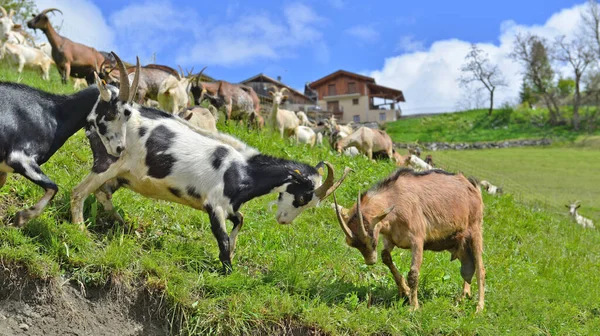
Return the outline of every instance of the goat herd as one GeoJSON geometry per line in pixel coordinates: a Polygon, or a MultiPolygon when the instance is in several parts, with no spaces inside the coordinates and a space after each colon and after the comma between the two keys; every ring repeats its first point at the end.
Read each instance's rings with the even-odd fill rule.
{"type": "MultiPolygon", "coordinates": [[[[459,259],[464,283],[461,297],[470,296],[470,284],[476,272],[479,294],[477,312],[484,308],[484,279],[482,222],[483,206],[480,184],[490,193],[499,191],[495,186],[437,169],[432,169],[431,156],[424,161],[414,154],[402,156],[394,151],[391,139],[385,132],[364,127],[355,130],[349,125],[337,125],[333,119],[320,126],[312,124],[305,115],[278,108],[286,100],[285,89],[270,91],[274,101],[268,124],[282,136],[294,136],[297,142],[313,145],[327,135],[338,153],[352,148],[370,157],[385,156],[402,166],[412,165],[424,171],[401,168],[357,197],[355,204],[347,209],[339,205],[334,193],[351,171],[348,166],[336,182],[334,168],[328,161],[314,165],[265,155],[232,136],[216,131],[217,108],[186,108],[189,91],[197,105],[206,98],[215,106],[224,107],[226,119],[246,119],[249,125],[260,127],[264,125],[257,96],[250,87],[223,82],[205,83],[200,81],[201,74],[186,77],[167,67],[157,65],[126,67],[116,54],[101,53],[60,36],[53,29],[46,14],[57,9],[46,9],[28,22],[26,26],[44,31],[52,48],[51,54],[65,84],[70,76],[84,77],[92,85],[71,95],[55,95],[21,84],[0,82],[0,112],[4,121],[0,124],[0,188],[6,183],[7,173],[19,173],[45,190],[44,196],[34,205],[15,214],[14,224],[19,227],[39,215],[56,194],[59,187],[39,168],[79,129],[84,128],[93,154],[93,165],[89,173],[73,190],[71,196],[72,221],[84,229],[83,201],[93,192],[99,202],[118,222],[124,222],[112,205],[112,194],[122,186],[147,197],[179,203],[208,213],[212,232],[217,241],[224,273],[230,273],[238,234],[244,223],[244,217],[239,210],[249,200],[271,193],[278,193],[276,220],[281,224],[289,224],[302,212],[333,194],[335,213],[348,245],[359,249],[367,264],[376,263],[379,238],[383,240],[382,261],[391,271],[401,296],[407,296],[412,307],[419,308],[417,297],[418,277],[424,250],[449,251],[452,259],[459,259]],[[406,281],[394,265],[390,254],[394,247],[412,250],[412,264],[406,281]],[[233,229],[227,234],[226,220],[232,221],[233,229]]],[[[12,22],[11,16],[2,7],[3,53],[15,55],[28,48],[12,22]]],[[[28,54],[19,59],[19,72],[24,63],[32,64],[28,54]]],[[[576,214],[575,205],[570,211],[576,214]]]]}

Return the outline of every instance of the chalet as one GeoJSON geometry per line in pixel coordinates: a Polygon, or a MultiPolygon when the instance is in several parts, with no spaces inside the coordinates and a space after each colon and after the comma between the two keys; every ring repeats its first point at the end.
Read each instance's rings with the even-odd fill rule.
{"type": "Polygon", "coordinates": [[[279,76],[277,80],[261,73],[239,83],[244,84],[252,87],[259,97],[261,102],[261,105],[268,109],[272,103],[272,98],[268,93],[274,85],[279,89],[286,87],[290,91],[285,94],[289,97],[288,98],[283,107],[283,108],[295,111],[305,111],[316,105],[315,101],[306,95],[282,83],[279,76]]]}
{"type": "Polygon", "coordinates": [[[305,86],[305,94],[313,94],[317,99],[317,104],[323,110],[330,111],[339,120],[343,122],[355,121],[355,123],[370,122],[384,123],[397,120],[401,113],[400,109],[397,103],[405,101],[402,91],[376,84],[374,78],[342,70],[339,70],[305,86]]]}

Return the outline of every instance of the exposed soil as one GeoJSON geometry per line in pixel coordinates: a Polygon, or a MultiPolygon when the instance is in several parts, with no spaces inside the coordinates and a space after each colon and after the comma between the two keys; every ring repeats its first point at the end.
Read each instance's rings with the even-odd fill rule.
{"type": "Polygon", "coordinates": [[[124,290],[108,289],[89,289],[83,290],[63,279],[57,279],[50,281],[41,281],[27,280],[27,275],[4,268],[0,272],[0,336],[27,335],[42,336],[65,335],[168,335],[168,330],[165,317],[160,318],[156,312],[159,305],[143,292],[124,293],[124,290]]]}

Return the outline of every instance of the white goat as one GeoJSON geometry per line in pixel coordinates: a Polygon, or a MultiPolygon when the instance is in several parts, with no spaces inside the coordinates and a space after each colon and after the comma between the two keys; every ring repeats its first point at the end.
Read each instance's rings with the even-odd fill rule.
{"type": "Polygon", "coordinates": [[[279,131],[281,137],[284,138],[284,131],[287,136],[291,136],[294,132],[297,127],[300,126],[300,120],[293,111],[278,108],[288,97],[282,93],[288,89],[283,87],[280,91],[275,87],[273,87],[273,91],[269,91],[269,93],[273,98],[273,106],[270,117],[270,123],[272,128],[279,131]]]}
{"type": "Polygon", "coordinates": [[[46,54],[38,49],[25,45],[8,43],[4,43],[1,48],[0,53],[0,58],[9,57],[9,59],[18,65],[18,73],[21,73],[24,67],[27,66],[31,68],[40,68],[43,80],[49,80],[49,72],[52,61],[46,54]]]}
{"type": "MultiPolygon", "coordinates": [[[[42,51],[51,58],[52,58],[52,47],[49,43],[45,42],[42,43],[37,45],[37,49],[38,49],[42,51]]],[[[87,82],[86,83],[87,85],[87,82]]]]}
{"type": "Polygon", "coordinates": [[[411,154],[410,157],[409,162],[410,166],[418,170],[429,170],[433,169],[433,167],[414,154],[411,154]]]}
{"type": "Polygon", "coordinates": [[[322,132],[317,132],[316,137],[316,143],[318,146],[322,146],[323,144],[323,136],[322,132]]]}
{"type": "Polygon", "coordinates": [[[577,210],[580,206],[580,201],[575,201],[577,202],[572,203],[569,205],[565,205],[569,210],[569,214],[574,218],[577,223],[578,224],[585,228],[590,228],[594,229],[595,227],[592,220],[584,217],[577,212],[577,210]]]}
{"type": "Polygon", "coordinates": [[[88,86],[87,82],[85,78],[73,78],[73,82],[74,82],[73,86],[74,90],[80,90],[80,89],[88,87],[88,86]]]}
{"type": "MultiPolygon", "coordinates": [[[[189,91],[191,79],[189,78],[183,78],[179,81],[174,75],[170,75],[160,84],[157,99],[161,109],[174,114],[189,105],[189,91]]],[[[130,74],[131,79],[133,74],[130,74]]]]}
{"type": "Polygon", "coordinates": [[[343,153],[344,155],[352,157],[360,155],[360,153],[359,151],[356,147],[352,146],[344,149],[343,153]]]}
{"type": "Polygon", "coordinates": [[[483,180],[479,182],[479,184],[483,189],[487,191],[487,193],[491,195],[502,194],[503,192],[502,188],[496,186],[485,180],[483,180]]]}
{"type": "Polygon", "coordinates": [[[218,112],[216,108],[212,105],[207,108],[196,106],[186,109],[178,114],[178,116],[186,120],[191,124],[197,127],[204,129],[213,133],[217,133],[218,131],[216,125],[218,118],[218,112]]]}
{"type": "Polygon", "coordinates": [[[298,118],[301,126],[314,126],[308,119],[307,115],[304,112],[300,111],[295,113],[298,118]]]}
{"type": "Polygon", "coordinates": [[[315,145],[317,136],[315,132],[310,127],[304,126],[299,126],[294,130],[296,142],[298,144],[308,144],[312,147],[315,145]]]}
{"type": "Polygon", "coordinates": [[[24,45],[26,44],[26,37],[22,33],[13,30],[15,24],[12,19],[15,12],[12,8],[8,14],[3,7],[0,7],[0,13],[3,15],[0,18],[0,40],[8,43],[24,45]]]}

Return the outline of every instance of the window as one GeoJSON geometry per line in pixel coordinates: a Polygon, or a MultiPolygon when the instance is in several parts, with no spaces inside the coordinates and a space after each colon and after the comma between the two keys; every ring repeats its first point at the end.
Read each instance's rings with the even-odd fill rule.
{"type": "Polygon", "coordinates": [[[358,93],[357,92],[356,87],[356,83],[354,82],[349,82],[348,85],[348,94],[358,93]]]}
{"type": "Polygon", "coordinates": [[[359,103],[359,99],[357,98],[353,99],[352,100],[352,104],[354,105],[358,105],[359,103]]]}
{"type": "Polygon", "coordinates": [[[360,123],[360,115],[354,115],[353,118],[353,122],[358,123],[360,123]]]}
{"type": "Polygon", "coordinates": [[[333,96],[336,95],[336,88],[335,84],[329,84],[328,87],[328,94],[329,96],[333,96]]]}
{"type": "Polygon", "coordinates": [[[383,113],[379,113],[379,121],[386,121],[386,114],[384,111],[383,113]]]}

